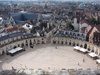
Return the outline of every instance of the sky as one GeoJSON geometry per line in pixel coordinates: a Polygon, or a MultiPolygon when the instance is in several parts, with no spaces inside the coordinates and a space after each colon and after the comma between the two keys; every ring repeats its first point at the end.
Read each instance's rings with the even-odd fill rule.
{"type": "MultiPolygon", "coordinates": [[[[100,0],[38,0],[39,1],[100,1],[100,0]]],[[[16,0],[19,1],[35,1],[33,0],[16,0]]],[[[17,1],[15,0],[0,0],[1,1],[17,1]]],[[[38,1],[36,0],[34,0],[36,1],[38,1]]]]}

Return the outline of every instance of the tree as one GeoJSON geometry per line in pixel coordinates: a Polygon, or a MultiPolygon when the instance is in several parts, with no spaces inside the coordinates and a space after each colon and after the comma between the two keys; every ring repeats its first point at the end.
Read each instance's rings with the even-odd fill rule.
{"type": "Polygon", "coordinates": [[[74,30],[74,27],[71,22],[68,22],[67,24],[69,28],[72,28],[70,29],[74,30]]]}
{"type": "Polygon", "coordinates": [[[46,3],[45,6],[46,10],[48,7],[46,3]]]}
{"type": "Polygon", "coordinates": [[[100,17],[98,17],[97,20],[97,25],[100,25],[100,17]]]}
{"type": "Polygon", "coordinates": [[[71,6],[71,8],[73,11],[77,9],[77,7],[75,6],[71,6]]]}
{"type": "Polygon", "coordinates": [[[97,22],[95,18],[93,16],[90,20],[91,24],[97,24],[97,22]]]}

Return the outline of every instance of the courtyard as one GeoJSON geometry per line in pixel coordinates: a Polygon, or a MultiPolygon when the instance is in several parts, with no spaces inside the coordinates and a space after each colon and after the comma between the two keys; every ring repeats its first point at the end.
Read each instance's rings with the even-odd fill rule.
{"type": "Polygon", "coordinates": [[[72,46],[58,45],[46,44],[48,45],[43,44],[41,45],[35,45],[34,48],[26,47],[25,46],[26,51],[20,53],[15,55],[16,56],[11,57],[13,56],[6,55],[3,57],[1,57],[2,63],[0,63],[0,67],[1,67],[0,69],[12,69],[13,66],[16,69],[24,69],[22,68],[27,69],[27,68],[30,69],[36,69],[40,68],[46,70],[49,68],[50,69],[54,70],[58,70],[63,68],[68,69],[81,69],[79,68],[85,69],[89,68],[93,69],[97,69],[97,66],[96,61],[89,57],[88,55],[80,53],[72,49],[74,48],[72,46]],[[85,59],[85,62],[83,62],[83,59],[85,59]]]}

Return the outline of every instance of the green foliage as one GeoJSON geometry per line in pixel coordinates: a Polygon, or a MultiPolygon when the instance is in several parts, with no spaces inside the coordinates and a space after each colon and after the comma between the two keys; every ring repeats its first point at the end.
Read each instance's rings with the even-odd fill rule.
{"type": "Polygon", "coordinates": [[[95,18],[91,18],[90,21],[92,24],[96,24],[96,19],[95,18]]]}
{"type": "Polygon", "coordinates": [[[74,27],[71,22],[68,22],[67,24],[69,28],[72,28],[70,29],[74,30],[74,27]]]}
{"type": "Polygon", "coordinates": [[[45,6],[46,10],[48,7],[46,3],[45,6]]]}
{"type": "Polygon", "coordinates": [[[100,23],[100,18],[98,16],[97,21],[93,16],[90,20],[90,23],[95,25],[99,25],[100,23]]]}

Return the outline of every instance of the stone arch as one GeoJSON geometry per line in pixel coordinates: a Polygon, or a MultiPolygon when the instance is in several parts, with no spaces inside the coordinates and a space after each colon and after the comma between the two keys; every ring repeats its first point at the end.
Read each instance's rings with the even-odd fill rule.
{"type": "Polygon", "coordinates": [[[81,47],[83,47],[82,43],[80,46],[81,47]]]}
{"type": "Polygon", "coordinates": [[[90,45],[88,48],[88,51],[90,51],[90,45]]]}
{"type": "Polygon", "coordinates": [[[71,45],[71,39],[69,42],[69,45],[71,45]]]}
{"type": "Polygon", "coordinates": [[[39,38],[37,41],[37,44],[41,43],[40,42],[39,38]]]}
{"type": "Polygon", "coordinates": [[[91,52],[94,52],[94,50],[91,50],[91,52]]]}
{"type": "MultiPolygon", "coordinates": [[[[44,44],[44,41],[42,39],[42,44],[44,44]]],[[[54,45],[54,40],[53,43],[54,45]]]]}
{"type": "Polygon", "coordinates": [[[32,40],[30,38],[29,43],[30,48],[33,48],[32,40]]]}
{"type": "Polygon", "coordinates": [[[32,45],[32,41],[31,38],[29,44],[32,45]]]}
{"type": "Polygon", "coordinates": [[[44,40],[42,37],[42,42],[44,40]]]}
{"type": "Polygon", "coordinates": [[[18,44],[18,47],[20,47],[20,44],[18,44]]]}
{"type": "Polygon", "coordinates": [[[85,42],[84,47],[86,50],[87,48],[87,44],[85,42]]]}
{"type": "Polygon", "coordinates": [[[36,44],[36,40],[34,39],[33,43],[36,44]]]}
{"type": "Polygon", "coordinates": [[[28,46],[28,40],[26,40],[25,44],[26,42],[26,46],[28,46]]]}
{"type": "Polygon", "coordinates": [[[73,46],[75,46],[75,42],[73,42],[73,46]]]}
{"type": "Polygon", "coordinates": [[[14,45],[13,48],[16,48],[18,46],[14,45]]]}
{"type": "Polygon", "coordinates": [[[67,44],[67,39],[65,42],[66,46],[67,44]]]}
{"type": "Polygon", "coordinates": [[[61,44],[64,44],[63,40],[62,39],[61,44]]]}
{"type": "Polygon", "coordinates": [[[79,46],[79,43],[77,43],[77,46],[79,46]]]}
{"type": "Polygon", "coordinates": [[[94,52],[94,48],[93,46],[91,52],[94,52]]]}
{"type": "Polygon", "coordinates": [[[58,39],[57,44],[60,44],[60,41],[58,39]]]}
{"type": "Polygon", "coordinates": [[[53,44],[55,44],[55,40],[53,40],[53,44]]]}

